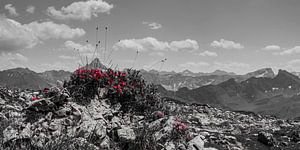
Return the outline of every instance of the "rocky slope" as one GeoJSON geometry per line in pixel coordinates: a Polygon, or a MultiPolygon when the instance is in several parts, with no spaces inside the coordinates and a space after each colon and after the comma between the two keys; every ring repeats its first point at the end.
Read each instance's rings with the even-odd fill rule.
{"type": "MultiPolygon", "coordinates": [[[[116,71],[109,69],[91,69],[87,67],[76,70],[71,76],[69,81],[39,92],[12,90],[0,87],[0,149],[8,150],[13,149],[21,150],[26,149],[36,149],[55,150],[68,149],[131,150],[155,150],[159,149],[172,150],[214,150],[219,149],[232,150],[241,150],[282,149],[291,150],[298,149],[300,145],[300,123],[295,121],[279,119],[274,117],[258,115],[245,111],[227,111],[205,104],[184,103],[168,98],[161,98],[156,88],[163,89],[152,85],[146,85],[138,71],[130,70],[126,72],[116,71]]],[[[266,90],[274,85],[285,87],[287,86],[298,87],[298,78],[282,70],[274,79],[266,78],[253,78],[254,82],[237,83],[233,79],[218,86],[214,91],[221,95],[225,93],[231,96],[235,95],[235,91],[246,85],[261,85],[258,89],[266,90]]],[[[218,100],[211,91],[206,91],[212,101],[218,100]]],[[[160,94],[168,94],[167,90],[160,94]]],[[[245,88],[250,91],[257,91],[256,89],[252,90],[245,88]]]]}
{"type": "Polygon", "coordinates": [[[103,95],[94,98],[85,104],[76,102],[66,89],[58,87],[52,89],[55,94],[51,97],[32,100],[33,94],[27,92],[15,93],[5,89],[0,89],[0,108],[1,130],[0,139],[1,143],[0,147],[7,150],[14,149],[86,149],[116,149],[131,149],[136,150],[140,149],[193,150],[213,150],[218,149],[233,150],[251,150],[276,149],[295,150],[299,148],[300,144],[300,134],[299,123],[295,122],[257,115],[249,113],[248,114],[221,110],[207,105],[188,104],[182,103],[172,100],[159,100],[161,105],[148,114],[133,112],[123,112],[121,103],[111,103],[111,99],[102,97],[103,95]]]}

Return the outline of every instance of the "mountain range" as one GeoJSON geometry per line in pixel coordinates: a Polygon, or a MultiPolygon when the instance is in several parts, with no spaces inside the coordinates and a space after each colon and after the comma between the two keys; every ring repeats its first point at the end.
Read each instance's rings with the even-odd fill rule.
{"type": "Polygon", "coordinates": [[[160,72],[153,70],[148,71],[144,70],[141,70],[141,73],[145,79],[147,81],[151,83],[158,84],[162,85],[165,89],[172,91],[176,91],[181,88],[185,87],[189,89],[193,89],[201,87],[207,85],[215,85],[221,83],[230,79],[233,78],[238,82],[244,81],[245,80],[251,77],[264,77],[273,78],[275,75],[271,68],[266,68],[251,72],[244,75],[238,75],[234,73],[220,70],[217,70],[211,73],[194,73],[188,70],[184,70],[184,71],[178,73],[172,72],[160,72]]]}
{"type": "Polygon", "coordinates": [[[214,85],[208,85],[193,89],[189,89],[186,87],[181,88],[177,91],[169,91],[161,87],[159,89],[164,97],[168,97],[174,99],[186,102],[193,103],[210,104],[210,105],[236,111],[246,111],[269,115],[274,115],[281,118],[291,118],[289,119],[300,117],[300,78],[288,72],[283,70],[279,70],[278,74],[274,78],[264,77],[251,77],[243,81],[239,82],[236,79],[232,78],[224,82],[214,85]]]}
{"type": "Polygon", "coordinates": [[[13,68],[15,69],[10,69],[2,71],[0,71],[0,85],[5,87],[12,88],[29,89],[38,90],[55,85],[56,85],[57,81],[58,80],[62,81],[66,80],[70,77],[71,73],[71,72],[61,70],[59,71],[53,70],[47,71],[40,73],[35,72],[27,68],[13,68]]]}
{"type": "MultiPolygon", "coordinates": [[[[5,87],[12,88],[31,89],[35,90],[39,90],[44,88],[53,86],[57,84],[57,81],[62,81],[69,80],[69,78],[72,73],[72,72],[61,70],[51,70],[39,73],[33,71],[27,68],[13,68],[15,69],[11,69],[0,71],[0,85],[5,87]]],[[[107,68],[100,62],[101,61],[97,58],[90,63],[85,66],[85,67],[90,68],[97,68],[101,67],[102,68],[107,68]]]]}

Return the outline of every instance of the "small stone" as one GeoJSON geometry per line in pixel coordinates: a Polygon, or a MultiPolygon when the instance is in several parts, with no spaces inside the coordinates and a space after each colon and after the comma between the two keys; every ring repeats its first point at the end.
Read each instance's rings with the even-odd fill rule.
{"type": "Polygon", "coordinates": [[[112,125],[112,128],[117,128],[121,126],[122,125],[121,120],[119,117],[114,116],[111,121],[112,125]]]}
{"type": "Polygon", "coordinates": [[[258,134],[258,141],[268,146],[274,146],[275,142],[275,139],[274,139],[272,134],[271,133],[261,132],[258,134]]]}
{"type": "Polygon", "coordinates": [[[48,129],[49,127],[48,122],[44,122],[43,121],[42,126],[44,129],[48,129]]]}
{"type": "Polygon", "coordinates": [[[19,136],[21,138],[28,138],[32,137],[32,133],[33,134],[30,128],[30,123],[27,123],[26,127],[22,130],[19,136]]]}
{"type": "Polygon", "coordinates": [[[5,104],[5,100],[0,97],[0,105],[4,105],[5,104]]]}
{"type": "Polygon", "coordinates": [[[136,138],[136,134],[135,136],[134,130],[128,127],[124,127],[122,128],[117,130],[117,133],[120,140],[121,141],[125,142],[130,141],[134,141],[136,138]]]}
{"type": "Polygon", "coordinates": [[[9,141],[17,138],[18,136],[18,131],[13,128],[10,126],[8,126],[3,132],[3,143],[5,143],[9,141]]]}
{"type": "Polygon", "coordinates": [[[110,149],[110,142],[109,137],[105,137],[104,139],[100,144],[100,148],[103,149],[110,149]]]}
{"type": "Polygon", "coordinates": [[[195,138],[188,142],[188,150],[203,150],[204,148],[204,142],[201,137],[200,135],[198,136],[195,137],[195,138]]]}
{"type": "Polygon", "coordinates": [[[66,117],[71,111],[71,109],[67,107],[65,107],[55,112],[56,115],[60,117],[66,117]]]}
{"type": "Polygon", "coordinates": [[[108,91],[107,88],[99,88],[98,91],[98,95],[100,99],[102,99],[106,97],[108,91]]]}
{"type": "Polygon", "coordinates": [[[45,117],[46,120],[49,121],[52,119],[53,113],[51,112],[49,112],[45,117]]]}
{"type": "Polygon", "coordinates": [[[176,150],[175,144],[172,142],[167,142],[165,145],[165,149],[168,150],[176,150]]]}
{"type": "Polygon", "coordinates": [[[288,146],[288,142],[283,141],[282,143],[281,141],[281,145],[286,146],[288,146]]]}
{"type": "Polygon", "coordinates": [[[55,104],[48,99],[39,99],[41,100],[36,100],[31,102],[28,107],[27,109],[30,110],[40,112],[48,112],[53,110],[55,106],[55,104]]]}

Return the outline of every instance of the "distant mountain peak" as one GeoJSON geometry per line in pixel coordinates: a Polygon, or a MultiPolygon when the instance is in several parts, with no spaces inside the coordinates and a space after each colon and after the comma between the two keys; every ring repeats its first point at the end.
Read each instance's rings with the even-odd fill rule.
{"type": "Polygon", "coordinates": [[[16,72],[14,73],[24,74],[31,73],[35,73],[33,71],[28,68],[24,68],[18,67],[19,68],[14,68],[6,70],[3,71],[5,71],[13,73],[16,72]]]}
{"type": "Polygon", "coordinates": [[[86,67],[91,68],[105,68],[103,69],[108,68],[103,64],[102,64],[99,58],[94,58],[96,59],[92,60],[92,62],[87,65],[86,66],[86,67]]]}
{"type": "Polygon", "coordinates": [[[262,70],[273,72],[272,68],[263,68],[261,69],[260,69],[257,71],[262,70]]]}
{"type": "Polygon", "coordinates": [[[275,76],[275,74],[271,68],[264,68],[257,70],[253,72],[252,72],[245,74],[252,77],[260,78],[261,77],[274,78],[275,76]]]}
{"type": "Polygon", "coordinates": [[[279,69],[278,72],[278,74],[291,74],[287,71],[282,69],[279,69]]]}
{"type": "Polygon", "coordinates": [[[180,73],[184,76],[195,76],[195,73],[187,69],[185,70],[184,70],[180,73]]]}
{"type": "Polygon", "coordinates": [[[193,73],[193,72],[187,69],[186,69],[181,72],[183,73],[193,73]]]}
{"type": "Polygon", "coordinates": [[[152,69],[148,71],[151,73],[158,74],[159,72],[159,71],[152,69]]]}
{"type": "Polygon", "coordinates": [[[298,77],[298,76],[295,75],[285,70],[280,69],[278,72],[277,76],[275,77],[278,78],[288,78],[298,80],[300,80],[298,77]]]}
{"type": "Polygon", "coordinates": [[[228,72],[221,70],[218,69],[213,72],[214,73],[221,73],[219,72],[224,73],[225,72],[226,73],[228,72]]]}
{"type": "Polygon", "coordinates": [[[223,70],[218,69],[213,72],[208,74],[215,75],[236,75],[236,74],[232,72],[228,72],[223,70]]]}
{"type": "Polygon", "coordinates": [[[193,72],[187,69],[186,69],[181,72],[193,72]]]}

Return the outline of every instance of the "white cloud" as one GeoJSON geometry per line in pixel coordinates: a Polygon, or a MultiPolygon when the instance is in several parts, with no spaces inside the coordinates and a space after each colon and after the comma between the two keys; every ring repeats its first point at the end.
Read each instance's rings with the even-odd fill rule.
{"type": "Polygon", "coordinates": [[[161,56],[162,57],[166,55],[162,52],[153,52],[148,55],[153,56],[161,56]]]}
{"type": "Polygon", "coordinates": [[[147,27],[151,27],[149,28],[154,30],[162,28],[162,25],[158,23],[154,22],[143,22],[143,24],[149,26],[147,27]]]}
{"type": "Polygon", "coordinates": [[[208,51],[203,51],[205,52],[199,53],[200,56],[204,56],[215,57],[219,55],[215,52],[208,51]]]}
{"type": "Polygon", "coordinates": [[[1,53],[0,56],[0,70],[3,70],[11,68],[20,67],[20,66],[24,67],[24,65],[27,61],[28,63],[28,58],[19,53],[1,53]]]}
{"type": "Polygon", "coordinates": [[[165,42],[159,41],[156,39],[152,37],[146,37],[148,38],[138,39],[128,39],[122,40],[114,45],[113,47],[116,49],[130,49],[142,51],[166,51],[171,48],[170,47],[168,43],[169,42],[165,42]]]}
{"type": "Polygon", "coordinates": [[[92,44],[86,43],[88,44],[82,44],[71,41],[66,41],[64,44],[64,49],[71,51],[73,51],[77,56],[81,58],[77,58],[84,62],[81,63],[86,63],[86,56],[89,62],[92,58],[93,57],[100,57],[101,53],[102,51],[103,53],[103,49],[99,49],[99,47],[95,53],[95,48],[92,44]],[[79,55],[81,56],[78,56],[79,55]]]}
{"type": "Polygon", "coordinates": [[[210,45],[213,47],[217,48],[232,49],[244,49],[244,46],[239,43],[237,43],[233,41],[229,41],[224,39],[220,39],[220,41],[213,41],[210,45]]]}
{"type": "Polygon", "coordinates": [[[299,54],[300,52],[300,46],[295,46],[295,47],[288,49],[285,50],[281,52],[273,53],[275,55],[286,55],[299,54]]]}
{"type": "Polygon", "coordinates": [[[170,44],[171,49],[176,51],[181,50],[192,50],[190,51],[198,50],[199,48],[198,42],[194,40],[188,39],[180,41],[172,41],[170,44]]]}
{"type": "Polygon", "coordinates": [[[65,7],[63,7],[59,10],[56,10],[55,7],[52,6],[47,8],[48,15],[54,18],[59,19],[69,19],[80,20],[84,21],[85,20],[89,20],[93,17],[97,17],[99,13],[109,13],[110,11],[113,7],[113,5],[106,2],[102,0],[86,0],[88,1],[84,1],[74,2],[71,4],[65,7]]]}
{"type": "Polygon", "coordinates": [[[281,50],[281,47],[277,45],[269,45],[264,48],[263,49],[263,50],[270,51],[276,51],[281,50]]]}
{"type": "Polygon", "coordinates": [[[179,41],[172,41],[171,43],[160,41],[152,37],[146,37],[148,38],[138,39],[128,39],[122,40],[114,45],[113,48],[118,50],[119,49],[129,49],[143,51],[169,51],[188,50],[197,50],[199,47],[197,41],[191,40],[190,39],[179,41]]]}
{"type": "Polygon", "coordinates": [[[7,4],[3,7],[7,10],[8,10],[10,15],[15,16],[19,16],[19,14],[17,12],[15,7],[11,4],[7,4]]]}
{"type": "Polygon", "coordinates": [[[206,62],[185,62],[187,63],[180,64],[179,67],[187,69],[191,68],[200,67],[205,67],[210,65],[206,62]]]}
{"type": "Polygon", "coordinates": [[[11,51],[29,48],[32,48],[43,40],[51,39],[70,39],[78,37],[85,35],[85,31],[83,29],[77,28],[72,28],[64,24],[56,24],[52,22],[32,22],[28,24],[23,24],[23,25],[16,21],[5,17],[4,16],[0,16],[0,51],[11,51]]]}
{"type": "Polygon", "coordinates": [[[287,69],[294,71],[295,71],[299,72],[300,70],[300,59],[293,59],[295,60],[291,60],[287,62],[287,69]]]}
{"type": "Polygon", "coordinates": [[[85,31],[83,29],[79,28],[72,28],[67,25],[63,24],[57,24],[50,21],[48,22],[39,22],[35,21],[25,25],[23,25],[35,32],[35,35],[40,38],[44,40],[52,38],[59,39],[70,39],[80,37],[84,35],[85,35],[85,31]]]}
{"type": "Polygon", "coordinates": [[[292,65],[295,65],[300,66],[300,59],[295,59],[290,61],[286,64],[292,65]]]}
{"type": "Polygon", "coordinates": [[[35,11],[35,7],[31,5],[29,6],[27,6],[26,11],[27,12],[33,14],[35,11]]]}
{"type": "Polygon", "coordinates": [[[4,16],[0,16],[0,52],[3,51],[11,51],[18,50],[26,48],[31,48],[37,44],[38,44],[39,40],[31,29],[24,26],[18,22],[15,21],[11,19],[5,18],[4,16]]]}
{"type": "Polygon", "coordinates": [[[76,43],[72,41],[66,41],[64,44],[65,47],[70,50],[75,50],[73,49],[78,50],[80,51],[78,52],[93,52],[94,48],[95,47],[90,44],[86,44],[84,45],[77,43],[76,43]]]}
{"type": "Polygon", "coordinates": [[[78,57],[64,55],[60,55],[59,58],[66,60],[76,60],[77,58],[78,57]]]}
{"type": "Polygon", "coordinates": [[[28,60],[28,58],[19,53],[3,53],[2,56],[6,58],[8,61],[19,62],[27,62],[28,60]]]}

